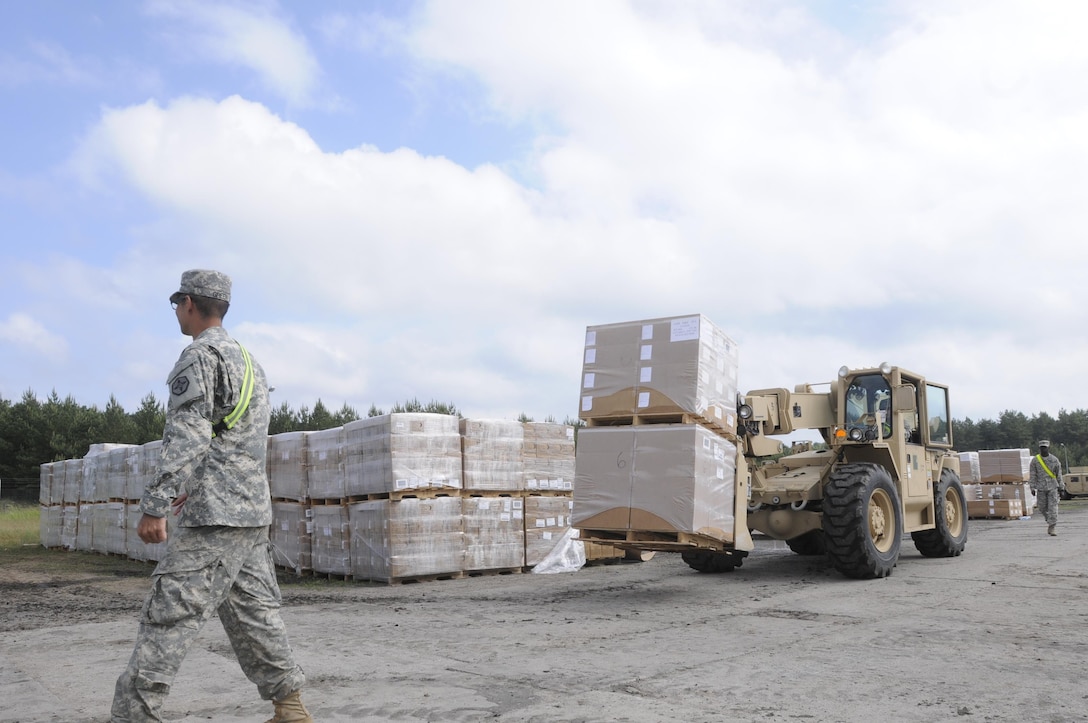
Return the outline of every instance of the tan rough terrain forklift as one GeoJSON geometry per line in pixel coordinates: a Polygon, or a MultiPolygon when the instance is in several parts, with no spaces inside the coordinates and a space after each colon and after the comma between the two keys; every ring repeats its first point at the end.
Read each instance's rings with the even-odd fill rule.
{"type": "Polygon", "coordinates": [[[739,566],[752,547],[749,529],[786,542],[793,552],[804,555],[826,555],[833,566],[847,577],[863,579],[888,577],[898,562],[903,534],[909,532],[917,549],[926,557],[960,556],[967,538],[967,505],[958,473],[959,459],[952,449],[948,388],[903,369],[883,363],[879,368],[841,369],[827,392],[816,392],[810,384],[798,385],[793,392],[783,389],[754,390],[738,401],[740,451],[737,467],[734,543],[732,549],[690,549],[681,552],[686,564],[701,572],[725,572],[739,566]],[[827,447],[788,454],[774,437],[805,429],[818,430],[827,447]]]}
{"type": "MultiPolygon", "coordinates": [[[[885,363],[874,369],[851,370],[844,366],[827,392],[817,392],[807,383],[793,389],[758,389],[741,399],[738,410],[743,456],[738,465],[738,495],[747,490],[746,527],[773,538],[783,540],[798,554],[825,554],[835,568],[848,577],[869,578],[889,576],[898,560],[903,533],[910,533],[916,548],[927,557],[958,557],[967,540],[967,506],[959,473],[959,458],[952,450],[948,387],[927,382],[923,377],[885,363]],[[783,447],[773,436],[789,434],[800,429],[816,429],[829,447],[780,456],[783,447]]],[[[719,551],[684,551],[684,561],[697,570],[708,572],[727,570],[738,565],[746,554],[743,550],[719,551]]]]}

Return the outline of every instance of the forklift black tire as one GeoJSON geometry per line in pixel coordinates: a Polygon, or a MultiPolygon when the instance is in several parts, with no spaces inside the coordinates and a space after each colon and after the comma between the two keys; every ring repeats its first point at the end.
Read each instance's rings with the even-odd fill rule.
{"type": "Polygon", "coordinates": [[[968,522],[967,507],[964,490],[957,474],[949,469],[943,469],[934,494],[936,528],[912,533],[912,538],[917,549],[924,557],[955,557],[962,553],[966,543],[968,522]]]}
{"type": "Polygon", "coordinates": [[[859,579],[883,578],[891,574],[899,558],[903,524],[901,504],[893,481],[887,470],[879,465],[870,463],[852,463],[841,466],[832,473],[825,490],[823,508],[823,529],[826,540],[828,557],[834,567],[848,577],[859,579]]]}
{"type": "Polygon", "coordinates": [[[699,549],[684,551],[681,554],[683,561],[690,567],[700,573],[717,573],[730,572],[742,565],[746,553],[725,551],[721,552],[712,550],[699,549]]]}
{"type": "Polygon", "coordinates": [[[786,540],[786,542],[791,551],[798,555],[807,556],[819,556],[826,555],[827,547],[824,530],[817,529],[802,534],[790,539],[786,540]]]}

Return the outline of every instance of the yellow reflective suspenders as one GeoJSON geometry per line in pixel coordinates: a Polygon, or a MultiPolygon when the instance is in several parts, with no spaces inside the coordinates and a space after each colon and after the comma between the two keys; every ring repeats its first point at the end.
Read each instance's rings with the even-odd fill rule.
{"type": "Polygon", "coordinates": [[[251,359],[246,349],[239,343],[240,348],[245,362],[245,371],[243,379],[239,402],[221,421],[213,425],[213,437],[225,431],[232,428],[247,411],[252,395],[254,384],[254,377],[251,359]]]}
{"type": "Polygon", "coordinates": [[[1040,454],[1037,454],[1036,457],[1042,467],[1045,471],[1052,479],[1056,479],[1056,475],[1051,471],[1042,458],[1040,454]]]}

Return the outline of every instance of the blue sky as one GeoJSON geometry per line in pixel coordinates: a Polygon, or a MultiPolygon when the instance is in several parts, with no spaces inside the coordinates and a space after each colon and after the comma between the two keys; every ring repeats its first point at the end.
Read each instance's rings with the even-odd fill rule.
{"type": "Polygon", "coordinates": [[[166,301],[185,268],[215,267],[232,275],[236,294],[225,325],[261,359],[274,385],[276,404],[385,407],[412,397],[454,402],[468,417],[575,416],[585,326],[690,313],[705,314],[739,343],[742,390],[830,380],[838,367],[896,363],[951,386],[955,417],[995,418],[1006,408],[1032,413],[1088,408],[1082,379],[1087,208],[1082,199],[1088,168],[1087,5],[999,0],[848,2],[476,2],[61,2],[9,3],[0,34],[0,213],[5,241],[0,250],[0,397],[15,401],[28,389],[103,407],[112,393],[130,411],[150,392],[165,400],[165,376],[185,344],[166,301]]]}

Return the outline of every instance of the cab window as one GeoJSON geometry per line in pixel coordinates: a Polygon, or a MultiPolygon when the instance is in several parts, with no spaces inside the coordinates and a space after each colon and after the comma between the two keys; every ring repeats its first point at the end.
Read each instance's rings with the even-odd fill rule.
{"type": "Polygon", "coordinates": [[[947,392],[945,388],[926,384],[926,408],[928,420],[930,442],[936,444],[951,444],[951,437],[949,419],[949,409],[947,392]]]}

